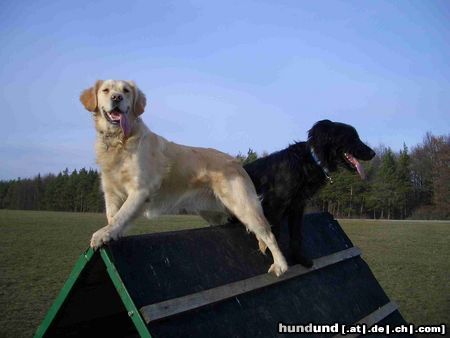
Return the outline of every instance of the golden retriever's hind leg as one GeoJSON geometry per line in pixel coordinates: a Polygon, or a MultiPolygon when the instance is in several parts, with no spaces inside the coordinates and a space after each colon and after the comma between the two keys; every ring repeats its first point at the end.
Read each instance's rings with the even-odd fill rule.
{"type": "Polygon", "coordinates": [[[258,245],[259,249],[262,254],[266,255],[267,246],[265,242],[260,239],[258,239],[258,245]]]}
{"type": "Polygon", "coordinates": [[[269,269],[268,273],[273,273],[277,276],[280,276],[289,269],[287,263],[277,244],[275,237],[271,231],[270,226],[263,213],[261,205],[253,186],[250,180],[249,184],[241,175],[237,175],[230,179],[220,180],[214,188],[214,191],[216,195],[230,212],[234,214],[247,228],[250,231],[254,233],[259,242],[262,242],[259,249],[264,249],[263,243],[268,247],[272,254],[274,262],[269,269]]]}
{"type": "Polygon", "coordinates": [[[274,274],[279,277],[283,274],[288,270],[288,266],[286,261],[277,244],[275,237],[271,231],[269,226],[266,222],[266,226],[263,225],[264,221],[257,223],[249,223],[253,225],[250,229],[269,249],[271,251],[274,261],[274,262],[269,269],[268,272],[274,274]]]}

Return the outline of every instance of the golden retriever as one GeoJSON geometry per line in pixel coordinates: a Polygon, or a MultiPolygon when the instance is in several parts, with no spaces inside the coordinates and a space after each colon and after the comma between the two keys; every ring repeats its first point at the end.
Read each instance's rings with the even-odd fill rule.
{"type": "Polygon", "coordinates": [[[145,96],[132,81],[108,80],[104,81],[98,80],[94,86],[83,91],[80,97],[82,103],[87,110],[93,113],[96,131],[96,150],[97,162],[101,169],[101,179],[105,200],[108,225],[95,232],[92,237],[90,245],[95,249],[112,240],[119,238],[134,219],[143,213],[150,219],[164,213],[175,212],[183,208],[192,212],[196,212],[209,221],[219,224],[221,217],[217,220],[217,215],[233,215],[243,223],[247,229],[255,234],[262,252],[268,247],[272,254],[274,262],[268,272],[280,277],[288,268],[286,261],[278,246],[277,242],[263,213],[261,205],[252,182],[242,166],[232,157],[214,149],[184,146],[171,142],[149,130],[139,117],[144,111],[146,103],[145,96]]]}

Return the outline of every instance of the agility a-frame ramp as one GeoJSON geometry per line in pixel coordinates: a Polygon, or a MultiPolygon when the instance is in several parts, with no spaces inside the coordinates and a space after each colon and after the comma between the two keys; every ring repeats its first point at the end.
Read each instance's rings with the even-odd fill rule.
{"type": "MultiPolygon", "coordinates": [[[[36,332],[36,337],[95,337],[277,337],[280,324],[307,325],[311,323],[324,325],[364,323],[369,327],[375,324],[396,326],[406,324],[394,303],[390,301],[353,244],[329,213],[306,215],[304,221],[304,252],[315,260],[311,270],[295,264],[280,279],[266,273],[271,263],[270,254],[266,256],[259,253],[256,239],[239,224],[136,236],[125,237],[94,253],[91,249],[81,255],[65,285],[36,332]]],[[[286,252],[286,242],[281,236],[280,247],[286,252]]],[[[333,336],[337,333],[324,333],[314,336],[333,336]]]]}

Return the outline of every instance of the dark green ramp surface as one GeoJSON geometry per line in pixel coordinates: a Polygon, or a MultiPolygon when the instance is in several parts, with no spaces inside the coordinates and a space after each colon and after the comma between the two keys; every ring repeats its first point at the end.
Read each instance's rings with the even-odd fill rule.
{"type": "MultiPolygon", "coordinates": [[[[304,252],[315,261],[312,271],[299,266],[293,266],[284,278],[279,279],[266,273],[272,262],[270,254],[264,256],[259,252],[256,239],[239,224],[136,236],[125,237],[96,253],[89,250],[81,257],[60,295],[37,331],[36,336],[56,337],[69,336],[91,336],[96,335],[122,337],[142,336],[163,337],[277,337],[279,324],[353,324],[361,321],[395,326],[407,323],[390,301],[366,264],[336,221],[327,213],[305,215],[304,228],[304,252]],[[332,257],[340,260],[329,263],[332,257]]],[[[283,252],[287,253],[286,240],[282,237],[279,242],[283,252]]],[[[321,336],[333,336],[337,333],[328,333],[321,336]]]]}

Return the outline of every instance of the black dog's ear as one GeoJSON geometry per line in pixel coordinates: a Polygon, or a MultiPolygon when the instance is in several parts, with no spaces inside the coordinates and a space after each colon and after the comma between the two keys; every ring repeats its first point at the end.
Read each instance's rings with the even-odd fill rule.
{"type": "Polygon", "coordinates": [[[308,135],[308,144],[310,148],[314,150],[314,152],[319,159],[322,166],[326,168],[332,172],[336,169],[336,165],[334,162],[333,150],[334,146],[333,137],[335,127],[335,123],[329,120],[321,120],[314,124],[314,126],[309,130],[308,135]]]}
{"type": "Polygon", "coordinates": [[[327,119],[316,122],[313,126],[308,132],[308,141],[313,145],[318,143],[323,145],[325,144],[330,140],[331,136],[331,131],[334,125],[335,124],[331,121],[327,119]]]}

